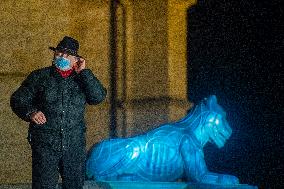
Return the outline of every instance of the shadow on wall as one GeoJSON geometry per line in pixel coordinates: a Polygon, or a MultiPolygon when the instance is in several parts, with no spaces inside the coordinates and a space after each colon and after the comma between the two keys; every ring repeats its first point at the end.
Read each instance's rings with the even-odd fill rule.
{"type": "Polygon", "coordinates": [[[283,186],[283,164],[280,163],[283,155],[275,155],[280,152],[281,136],[281,114],[283,107],[280,101],[280,90],[283,86],[283,76],[281,79],[281,60],[283,60],[283,37],[284,27],[279,18],[284,15],[280,7],[280,1],[220,1],[214,0],[208,1],[200,0],[197,5],[188,10],[188,96],[190,101],[197,102],[210,94],[216,94],[220,103],[228,114],[228,120],[233,129],[233,134],[227,145],[220,152],[211,146],[207,146],[207,161],[210,168],[237,175],[243,183],[258,185],[262,188],[283,186]]]}

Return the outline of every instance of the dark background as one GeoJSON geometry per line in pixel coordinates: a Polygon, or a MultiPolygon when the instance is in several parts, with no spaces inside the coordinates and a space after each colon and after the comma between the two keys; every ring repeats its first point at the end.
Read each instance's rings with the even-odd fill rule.
{"type": "Polygon", "coordinates": [[[196,5],[188,9],[188,97],[190,101],[196,103],[211,94],[215,94],[227,113],[227,118],[233,130],[233,134],[224,147],[220,149],[212,145],[205,146],[205,157],[209,169],[216,172],[232,174],[240,178],[241,183],[255,185],[261,188],[284,188],[283,143],[283,107],[282,103],[283,79],[282,64],[284,51],[283,46],[284,42],[283,7],[280,0],[276,1],[250,0],[243,1],[231,0],[199,0],[196,5]]]}

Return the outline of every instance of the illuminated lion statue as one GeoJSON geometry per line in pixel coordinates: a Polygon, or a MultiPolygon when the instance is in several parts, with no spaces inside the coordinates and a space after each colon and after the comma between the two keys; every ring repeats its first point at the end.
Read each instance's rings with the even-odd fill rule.
{"type": "Polygon", "coordinates": [[[218,104],[215,96],[211,96],[205,99],[198,105],[193,107],[190,113],[177,122],[164,124],[159,127],[144,134],[128,138],[120,138],[104,140],[93,147],[89,152],[86,164],[86,173],[88,179],[93,179],[97,181],[157,181],[161,182],[166,181],[175,181],[179,179],[184,179],[191,182],[215,184],[239,184],[238,178],[231,175],[219,174],[208,171],[204,158],[203,147],[208,142],[213,142],[220,148],[224,145],[226,141],[231,135],[232,131],[226,119],[226,115],[222,107],[218,104]]]}

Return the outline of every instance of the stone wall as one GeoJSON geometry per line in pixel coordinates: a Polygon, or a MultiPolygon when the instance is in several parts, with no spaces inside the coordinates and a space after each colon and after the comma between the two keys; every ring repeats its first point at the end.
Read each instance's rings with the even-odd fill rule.
{"type": "MultiPolygon", "coordinates": [[[[28,124],[16,117],[10,109],[9,100],[11,95],[30,72],[35,69],[51,65],[51,60],[54,53],[47,48],[50,46],[55,46],[66,34],[79,40],[80,44],[79,54],[86,58],[88,68],[93,71],[106,87],[110,91],[110,77],[109,68],[110,44],[109,40],[110,22],[109,0],[62,0],[58,1],[34,0],[6,0],[0,2],[0,45],[0,108],[0,183],[26,183],[31,182],[31,151],[26,139],[28,124]]],[[[186,51],[186,36],[185,16],[186,8],[195,1],[188,1],[186,5],[182,0],[171,0],[167,1],[153,0],[121,0],[117,12],[117,43],[118,77],[117,82],[120,105],[117,110],[118,136],[132,136],[146,131],[166,122],[173,121],[183,116],[190,106],[186,99],[186,51]]],[[[109,137],[109,114],[110,102],[109,97],[99,106],[87,106],[86,121],[88,125],[87,138],[87,145],[88,149],[95,143],[109,137]]]]}

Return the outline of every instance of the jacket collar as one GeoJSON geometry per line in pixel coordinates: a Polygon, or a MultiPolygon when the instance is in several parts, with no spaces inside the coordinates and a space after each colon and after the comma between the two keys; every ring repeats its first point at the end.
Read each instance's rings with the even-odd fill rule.
{"type": "Polygon", "coordinates": [[[64,80],[73,79],[77,74],[74,70],[71,74],[71,75],[66,78],[63,78],[60,74],[56,69],[55,65],[52,65],[51,68],[50,75],[55,78],[60,80],[64,80]]]}

